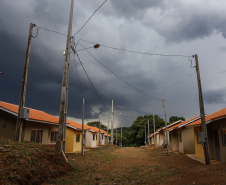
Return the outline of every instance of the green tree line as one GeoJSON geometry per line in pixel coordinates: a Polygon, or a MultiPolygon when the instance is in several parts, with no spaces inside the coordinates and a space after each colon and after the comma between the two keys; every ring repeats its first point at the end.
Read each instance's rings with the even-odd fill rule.
{"type": "MultiPolygon", "coordinates": [[[[145,139],[145,125],[146,127],[146,136],[148,136],[148,119],[150,128],[149,126],[150,133],[153,133],[154,131],[153,120],[153,115],[147,115],[143,116],[138,116],[131,126],[132,127],[122,127],[122,146],[125,147],[138,147],[144,145],[145,139]]],[[[155,128],[156,130],[160,128],[165,126],[165,121],[157,115],[155,115],[155,128]]],[[[119,128],[117,128],[117,145],[120,146],[121,140],[121,127],[119,128]]],[[[172,116],[169,120],[169,124],[181,119],[181,120],[185,120],[185,118],[183,117],[172,116]]],[[[98,121],[96,122],[92,122],[88,123],[88,125],[97,127],[98,129],[99,127],[99,123],[98,121]]],[[[113,136],[114,134],[114,139],[113,143],[116,144],[116,129],[114,129],[114,131],[113,136]]],[[[107,127],[101,123],[101,129],[106,130],[107,130],[107,127]]],[[[111,134],[111,129],[109,129],[109,134],[111,134]]]]}

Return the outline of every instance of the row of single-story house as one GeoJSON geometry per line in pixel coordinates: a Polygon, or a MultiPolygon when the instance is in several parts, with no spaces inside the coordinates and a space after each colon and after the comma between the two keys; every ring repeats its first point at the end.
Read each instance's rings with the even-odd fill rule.
{"type": "MultiPolygon", "coordinates": [[[[164,144],[165,144],[165,133],[166,127],[161,127],[163,128],[159,128],[155,133],[152,133],[149,137],[150,139],[150,143],[153,144],[154,144],[154,141],[157,141],[155,142],[156,146],[160,146],[164,144]]],[[[177,124],[182,122],[182,120],[179,120],[175,122],[168,125],[167,124],[167,128],[169,128],[177,124]]]]}
{"type": "MultiPolygon", "coordinates": [[[[51,147],[55,147],[56,143],[56,138],[58,130],[59,118],[38,110],[33,109],[29,109],[29,118],[25,119],[22,135],[22,140],[31,142],[40,143],[51,147]]],[[[0,135],[7,138],[14,139],[17,119],[18,113],[18,105],[16,105],[0,101],[0,135]]],[[[82,124],[69,120],[67,120],[66,129],[66,153],[71,153],[81,151],[82,141],[82,124]]],[[[99,128],[94,127],[86,125],[84,125],[85,142],[85,148],[94,148],[99,146],[99,128]]],[[[100,135],[101,145],[104,145],[108,143],[107,139],[110,135],[104,130],[100,129],[100,135]]]]}
{"type": "MultiPolygon", "coordinates": [[[[179,152],[185,154],[194,154],[200,158],[204,159],[204,153],[203,144],[199,141],[198,136],[199,132],[201,132],[201,120],[200,116],[198,116],[185,121],[178,121],[171,124],[167,126],[168,138],[169,149],[172,151],[179,152]]],[[[207,133],[208,147],[210,160],[215,160],[223,162],[226,162],[226,107],[210,115],[206,115],[205,119],[206,121],[207,133]]],[[[154,133],[149,136],[150,138],[151,144],[154,144],[154,136],[156,139],[155,145],[160,146],[164,144],[165,132],[165,127],[159,129],[154,133]]]]}

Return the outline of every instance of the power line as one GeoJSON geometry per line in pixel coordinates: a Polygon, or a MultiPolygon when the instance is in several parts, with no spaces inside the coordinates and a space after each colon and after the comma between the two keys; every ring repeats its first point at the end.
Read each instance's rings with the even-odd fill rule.
{"type": "Polygon", "coordinates": [[[83,96],[84,99],[85,97],[82,87],[80,79],[78,73],[76,64],[75,55],[73,55],[74,57],[74,61],[76,72],[77,77],[79,82],[79,87],[80,85],[81,92],[83,96]]]}
{"type": "Polygon", "coordinates": [[[107,109],[107,108],[100,97],[95,88],[93,84],[88,75],[88,74],[85,69],[79,57],[79,56],[75,50],[74,51],[74,52],[77,56],[82,67],[91,85],[96,94],[103,106],[107,109]]]}
{"type": "Polygon", "coordinates": [[[86,25],[89,21],[100,8],[105,4],[107,0],[105,0],[94,12],[85,23],[74,35],[74,36],[78,34],[86,25]]]}
{"type": "MultiPolygon", "coordinates": [[[[191,56],[181,55],[165,54],[161,54],[155,53],[157,54],[144,52],[129,50],[124,49],[108,46],[100,44],[99,44],[100,46],[111,49],[118,50],[122,51],[129,52],[137,54],[147,55],[156,56],[161,56],[168,57],[166,56],[171,57],[183,57],[190,58],[194,56],[191,56]]],[[[94,42],[89,41],[81,39],[79,40],[90,43],[95,44],[94,42]]]]}
{"type": "Polygon", "coordinates": [[[39,29],[42,29],[47,31],[52,32],[56,34],[62,35],[67,37],[69,35],[62,33],[52,30],[42,27],[38,26],[35,26],[39,29]]]}
{"type": "MultiPolygon", "coordinates": [[[[121,78],[118,76],[103,64],[95,57],[89,52],[90,51],[84,50],[92,57],[100,64],[110,72],[116,77],[123,82],[134,89],[145,95],[155,99],[158,100],[162,101],[162,99],[156,97],[148,94],[140,90],[134,86],[125,81],[121,78]]],[[[85,49],[81,44],[80,45],[85,49]]]]}

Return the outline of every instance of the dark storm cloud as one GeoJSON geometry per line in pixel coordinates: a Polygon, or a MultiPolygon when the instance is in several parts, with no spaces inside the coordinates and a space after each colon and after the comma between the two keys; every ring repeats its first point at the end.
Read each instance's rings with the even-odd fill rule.
{"type": "Polygon", "coordinates": [[[225,104],[226,102],[226,98],[225,91],[226,89],[225,88],[223,89],[211,90],[204,92],[204,97],[205,103],[210,104],[225,104]]]}
{"type": "MultiPolygon", "coordinates": [[[[206,10],[196,1],[189,1],[189,3],[179,1],[129,0],[113,0],[107,2],[92,18],[83,30],[75,38],[76,42],[81,38],[92,41],[97,41],[106,45],[132,50],[148,52],[157,51],[168,53],[193,52],[193,45],[177,45],[180,41],[195,40],[196,44],[201,40],[212,34],[214,30],[218,33],[225,33],[224,25],[225,15],[222,10],[223,5],[214,6],[216,11],[211,10],[210,1],[206,1],[206,10]],[[164,40],[169,41],[166,45],[164,40]]],[[[172,112],[178,112],[190,114],[191,110],[196,114],[198,108],[197,81],[195,77],[195,70],[191,71],[187,59],[152,57],[108,49],[101,47],[96,50],[89,50],[93,55],[117,75],[128,83],[149,94],[159,98],[167,98],[167,108],[172,112]]],[[[31,22],[61,33],[67,33],[67,27],[69,14],[70,0],[65,1],[39,0],[18,0],[18,4],[11,1],[0,0],[0,41],[1,56],[0,71],[4,73],[0,77],[1,88],[0,95],[2,101],[18,104],[24,63],[29,24],[31,22]]],[[[37,38],[32,40],[26,102],[26,106],[44,111],[54,115],[59,115],[64,58],[62,54],[65,49],[66,37],[40,29],[37,38]]],[[[123,83],[97,62],[83,50],[79,55],[87,72],[103,102],[107,107],[107,111],[111,111],[111,101],[114,100],[114,110],[119,113],[125,111],[129,117],[155,112],[163,114],[162,102],[146,96],[123,83]]],[[[79,76],[86,99],[85,119],[97,119],[100,113],[110,116],[110,112],[106,113],[106,110],[93,90],[81,66],[76,58],[79,76]]],[[[72,52],[71,54],[69,90],[68,117],[82,118],[82,93],[77,79],[72,52]]],[[[86,1],[75,1],[74,11],[73,32],[79,29],[103,0],[97,1],[88,0],[86,1]]],[[[218,102],[217,96],[223,101],[223,94],[210,91],[207,95],[207,102],[218,102]]],[[[83,43],[86,48],[92,45],[83,43]]],[[[36,35],[36,28],[32,33],[36,35]]],[[[206,65],[204,74],[208,70],[206,65]]],[[[221,52],[226,48],[220,48],[221,52]]],[[[204,61],[208,62],[205,57],[204,61]]]]}
{"type": "MultiPolygon", "coordinates": [[[[123,82],[113,75],[108,71],[104,71],[105,79],[99,79],[102,78],[97,76],[93,78],[92,71],[91,71],[87,69],[87,72],[90,76],[90,78],[97,91],[98,94],[101,98],[104,104],[109,108],[111,107],[111,100],[113,99],[116,105],[119,109],[136,110],[138,108],[133,106],[134,100],[138,93],[139,96],[139,92],[138,92],[123,82]]],[[[108,64],[112,64],[114,65],[108,65],[113,71],[117,71],[117,75],[122,77],[123,78],[131,84],[133,84],[141,89],[146,86],[145,85],[141,85],[146,82],[135,73],[134,74],[135,78],[131,74],[125,78],[127,72],[125,69],[121,69],[113,70],[118,67],[110,60],[108,60],[108,64]]],[[[87,97],[87,102],[91,105],[100,105],[102,110],[100,110],[100,112],[104,111],[104,107],[102,106],[100,101],[99,99],[93,90],[91,85],[89,83],[85,77],[82,81],[82,87],[86,97],[87,97]]],[[[96,73],[105,69],[104,67],[99,66],[100,68],[96,73]]],[[[72,69],[71,75],[75,75],[72,69]]],[[[88,62],[87,64],[83,66],[87,68],[88,62]]],[[[80,89],[80,87],[79,86],[75,87],[80,89]]],[[[81,98],[81,92],[79,92],[80,96],[81,98]]],[[[77,83],[77,80],[75,80],[75,83],[77,83]]],[[[152,82],[147,83],[150,85],[151,83],[152,82]]],[[[94,62],[93,60],[89,63],[94,62]]],[[[80,70],[79,68],[79,72],[81,72],[80,70]]]]}
{"type": "Polygon", "coordinates": [[[157,1],[153,0],[144,0],[140,1],[134,0],[112,0],[111,3],[112,4],[114,8],[117,13],[117,16],[129,18],[135,18],[135,19],[143,17],[143,14],[144,16],[146,10],[153,7],[159,7],[157,6],[163,2],[162,0],[157,1]]]}
{"type": "Polygon", "coordinates": [[[0,54],[0,70],[3,74],[0,77],[1,86],[0,95],[5,101],[9,101],[9,102],[18,104],[19,100],[20,85],[22,77],[22,75],[21,71],[23,70],[23,66],[21,65],[20,64],[23,59],[24,61],[24,55],[23,51],[24,48],[20,45],[18,40],[10,36],[3,32],[0,32],[0,54]]]}
{"type": "MultiPolygon", "coordinates": [[[[26,96],[26,106],[42,110],[53,113],[59,109],[59,105],[53,102],[59,102],[60,93],[61,87],[61,81],[62,77],[57,75],[59,73],[51,73],[51,66],[48,66],[48,63],[51,59],[46,55],[46,61],[36,55],[33,51],[34,47],[31,47],[30,63],[28,75],[27,91],[26,96]]],[[[7,101],[11,103],[18,104],[19,100],[20,89],[21,87],[23,70],[25,57],[25,49],[26,51],[25,43],[20,42],[15,38],[6,34],[6,33],[1,32],[0,37],[1,43],[4,47],[8,52],[1,52],[1,71],[5,74],[1,76],[1,86],[4,87],[0,92],[3,101],[7,101]]]]}
{"type": "Polygon", "coordinates": [[[168,41],[178,41],[189,40],[193,40],[197,38],[203,38],[209,36],[213,31],[215,29],[214,26],[208,24],[211,22],[204,17],[196,16],[192,16],[192,17],[185,21],[182,18],[180,21],[174,28],[169,31],[169,30],[162,27],[158,27],[157,29],[161,35],[165,37],[168,41]]]}
{"type": "MultiPolygon", "coordinates": [[[[93,90],[86,77],[81,66],[77,64],[79,76],[82,83],[82,87],[85,95],[87,99],[87,109],[86,117],[91,118],[98,117],[98,113],[91,114],[92,110],[92,106],[98,106],[99,112],[111,111],[111,101],[114,100],[115,108],[118,112],[125,111],[130,111],[143,112],[140,108],[140,106],[143,106],[145,102],[154,102],[153,98],[148,97],[129,86],[125,83],[120,80],[111,73],[105,68],[99,64],[92,58],[90,58],[85,55],[79,54],[85,68],[90,78],[103,102],[107,107],[108,109],[106,110],[93,90]]],[[[158,95],[158,86],[156,81],[151,79],[147,79],[148,74],[141,76],[139,68],[142,67],[147,68],[141,65],[134,70],[131,66],[129,67],[124,63],[127,57],[118,57],[115,53],[107,52],[100,49],[92,52],[95,57],[118,76],[130,84],[143,91],[152,94],[154,91],[156,96],[158,95]],[[102,53],[102,55],[98,57],[98,52],[102,53]]],[[[73,64],[71,64],[71,71],[70,73],[73,77],[73,83],[70,79],[70,88],[79,93],[78,95],[74,94],[76,93],[69,94],[70,96],[79,96],[81,103],[81,98],[82,98],[79,85],[75,76],[75,70],[73,64]]],[[[80,111],[79,118],[81,118],[81,109],[82,105],[79,105],[78,112],[80,111]]],[[[73,97],[69,102],[69,108],[71,103],[71,102],[75,102],[73,97]]],[[[152,73],[151,71],[148,73],[152,73]]]]}
{"type": "Polygon", "coordinates": [[[121,1],[111,1],[112,5],[119,16],[125,18],[139,20],[145,25],[155,30],[168,41],[173,42],[178,42],[197,39],[207,37],[215,31],[222,33],[222,37],[226,38],[226,27],[224,23],[226,20],[226,16],[222,7],[226,5],[221,1],[215,1],[214,5],[211,1],[203,1],[204,5],[198,1],[192,1],[188,3],[184,3],[180,1],[176,0],[172,1],[133,1],[125,0],[121,1]]]}
{"type": "MultiPolygon", "coordinates": [[[[54,7],[52,1],[19,1],[17,5],[8,1],[1,1],[0,14],[0,33],[1,65],[0,69],[5,73],[1,79],[1,87],[4,86],[5,88],[1,90],[1,100],[12,103],[18,104],[22,78],[28,32],[29,23],[34,23],[39,26],[46,27],[53,30],[59,30],[60,27],[63,30],[67,27],[64,23],[69,17],[61,14],[68,11],[70,2],[67,2],[62,4],[61,1],[54,1],[54,7]]],[[[28,80],[25,106],[45,111],[51,114],[55,115],[59,114],[61,87],[64,56],[62,55],[63,51],[59,51],[59,48],[65,48],[65,36],[63,39],[57,35],[55,37],[48,32],[39,29],[38,37],[32,39],[31,47],[30,62],[28,74],[28,80]],[[62,46],[62,40],[64,41],[62,46]]],[[[33,30],[33,35],[37,34],[35,27],[33,30]]]]}

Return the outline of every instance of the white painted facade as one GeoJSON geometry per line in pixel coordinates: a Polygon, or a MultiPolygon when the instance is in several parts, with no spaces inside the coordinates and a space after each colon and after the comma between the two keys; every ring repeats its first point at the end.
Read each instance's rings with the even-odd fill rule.
{"type": "Polygon", "coordinates": [[[96,147],[97,145],[96,144],[96,135],[99,135],[97,133],[87,130],[86,131],[86,135],[85,133],[86,141],[85,147],[90,148],[96,147]],[[93,136],[94,134],[95,136],[93,136]]]}

